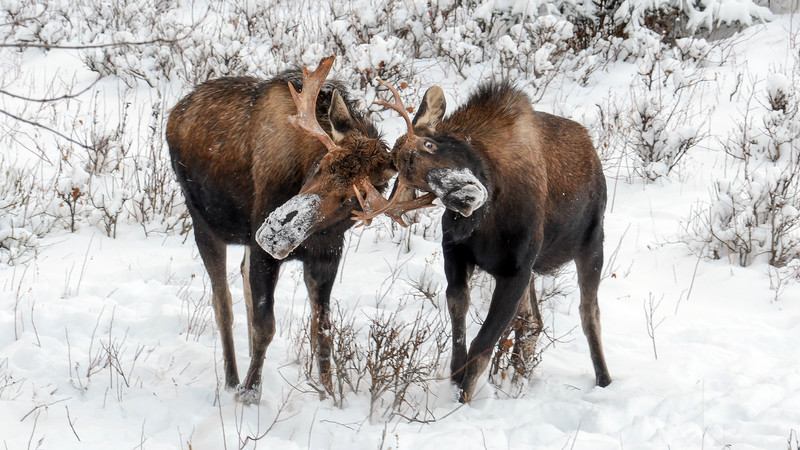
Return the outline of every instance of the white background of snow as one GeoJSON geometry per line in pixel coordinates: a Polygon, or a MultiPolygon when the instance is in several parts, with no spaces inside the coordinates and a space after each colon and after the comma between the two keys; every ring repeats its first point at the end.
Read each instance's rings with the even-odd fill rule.
{"type": "MultiPolygon", "coordinates": [[[[789,285],[775,302],[766,264],[757,263],[744,269],[729,261],[699,261],[676,241],[679,223],[698,199],[707,199],[710,174],[720,169],[724,158],[718,148],[696,151],[681,177],[646,186],[608,180],[615,207],[606,214],[606,255],[618,247],[616,278],[606,278],[600,289],[604,347],[614,382],[604,390],[597,387],[577,314],[577,292],[543,311],[550,334],[567,337],[545,352],[532,384],[520,399],[507,399],[482,381],[473,403],[459,407],[446,380],[435,382],[428,416],[439,419],[428,424],[410,423],[398,417],[386,423],[369,423],[367,398],[352,398],[343,410],[291,386],[302,381],[293,362],[288,328],[300,326],[308,311],[299,264],[286,264],[276,294],[276,317],[280,328],[265,360],[263,397],[260,406],[242,408],[225,391],[214,401],[222,368],[217,333],[210,327],[197,338],[186,335],[187,309],[182,290],[197,298],[208,283],[193,241],[174,236],[145,238],[139,227],[123,226],[114,241],[93,227],[46,237],[37,258],[26,265],[0,268],[0,383],[16,382],[0,394],[0,440],[6,448],[98,448],[203,449],[238,448],[240,436],[262,434],[270,425],[284,399],[289,399],[281,420],[256,446],[263,448],[427,448],[720,448],[730,445],[736,449],[785,448],[791,430],[800,430],[800,285],[789,285]],[[131,387],[121,387],[108,370],[95,374],[86,390],[76,389],[69,363],[86,368],[90,347],[96,352],[101,340],[121,343],[127,365],[139,346],[145,349],[131,369],[131,387]],[[650,294],[663,300],[655,315],[664,321],[656,331],[657,361],[646,331],[643,303],[650,294]]],[[[438,244],[413,236],[410,254],[385,239],[386,222],[378,222],[370,229],[354,231],[333,297],[346,309],[374,312],[376,293],[390,274],[387,262],[408,261],[405,268],[410,277],[425,269],[425,258],[435,259],[434,276],[443,283],[438,244]]],[[[735,40],[733,57],[727,66],[709,70],[719,81],[698,100],[715,109],[708,126],[713,134],[730,130],[743,102],[728,97],[735,84],[734,67],[744,67],[754,78],[765,79],[770,69],[788,64],[789,16],[750,28],[735,40]]],[[[595,75],[587,89],[570,83],[549,93],[537,107],[543,110],[576,110],[598,103],[614,89],[626,89],[635,65],[618,63],[595,75]]],[[[247,368],[246,324],[238,267],[243,252],[236,248],[228,253],[236,317],[235,332],[240,373],[247,368]]],[[[35,68],[41,84],[57,69],[77,66],[79,62],[60,52],[30,51],[25,54],[25,67],[35,68]]],[[[474,82],[439,73],[432,65],[430,76],[446,88],[451,112],[474,82]]],[[[403,131],[402,121],[393,118],[381,124],[391,141],[403,131]]],[[[110,97],[115,91],[114,81],[102,81],[110,97]]],[[[387,297],[399,296],[405,288],[400,282],[387,297]]],[[[473,298],[477,309],[486,310],[481,298],[473,298]]],[[[473,79],[485,68],[474,68],[473,79]]]]}

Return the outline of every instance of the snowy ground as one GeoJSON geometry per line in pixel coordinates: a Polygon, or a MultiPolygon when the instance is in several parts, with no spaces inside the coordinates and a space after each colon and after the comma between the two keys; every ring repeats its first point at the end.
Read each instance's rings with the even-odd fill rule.
{"type": "MultiPolygon", "coordinates": [[[[611,206],[606,216],[607,275],[600,290],[604,346],[613,384],[597,389],[577,310],[577,290],[543,306],[547,333],[558,340],[545,351],[531,383],[517,396],[498,391],[484,380],[471,404],[459,405],[447,380],[448,354],[426,389],[413,392],[414,411],[370,421],[369,394],[350,394],[340,408],[310,389],[297,359],[297,336],[309,312],[299,264],[285,264],[275,298],[279,331],[268,352],[264,370],[264,391],[260,405],[242,408],[220,387],[221,353],[206,289],[208,282],[191,236],[145,234],[138,225],[121,225],[114,240],[94,226],[50,234],[41,241],[38,256],[25,264],[0,267],[0,440],[6,448],[145,448],[149,449],[284,448],[576,448],[710,448],[767,449],[796,448],[800,417],[800,282],[784,284],[776,297],[774,271],[761,261],[743,269],[729,259],[711,261],[696,258],[680,240],[680,225],[698,200],[708,200],[711,175],[723,171],[726,159],[718,143],[730,133],[745,98],[733,96],[738,72],[748,80],[763,80],[769,72],[791,64],[790,34],[797,26],[788,15],[768,24],[753,26],[731,40],[731,56],[723,66],[709,67],[703,75],[711,81],[695,101],[713,113],[706,125],[710,138],[692,153],[677,174],[650,184],[608,178],[611,206]],[[652,339],[648,332],[648,311],[656,327],[652,339]]],[[[333,296],[343,312],[363,324],[378,311],[394,312],[403,297],[401,317],[412,318],[420,307],[444,319],[444,282],[437,242],[413,233],[406,248],[384,220],[352,233],[333,296]],[[425,273],[439,290],[433,301],[408,297],[409,284],[425,273]]],[[[588,88],[569,83],[549,91],[537,108],[578,117],[615,90],[627,91],[635,66],[620,61],[595,74],[588,88]]],[[[234,248],[228,255],[236,318],[235,334],[240,372],[248,363],[245,312],[238,268],[242,251],[234,248]]],[[[442,82],[451,108],[465,97],[449,93],[476,84],[450,73],[442,82]]],[[[391,143],[402,130],[402,121],[394,117],[381,124],[391,143]]],[[[473,290],[475,321],[485,310],[485,287],[473,290]]],[[[44,52],[28,50],[25,65],[39,64],[44,52]]],[[[569,270],[556,281],[572,289],[574,278],[569,270]]],[[[430,78],[439,77],[432,64],[430,78]]]]}

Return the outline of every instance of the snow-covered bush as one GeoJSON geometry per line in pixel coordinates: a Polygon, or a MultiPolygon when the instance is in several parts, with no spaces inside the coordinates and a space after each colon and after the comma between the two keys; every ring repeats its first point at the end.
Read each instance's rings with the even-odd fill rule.
{"type": "MultiPolygon", "coordinates": [[[[104,77],[116,77],[132,88],[121,93],[120,109],[137,88],[150,89],[154,112],[130,111],[147,120],[139,127],[97,121],[89,133],[69,118],[88,106],[71,106],[70,115],[54,115],[42,123],[66,136],[78,135],[85,148],[61,141],[51,152],[56,154],[38,184],[47,187],[31,199],[44,221],[72,230],[84,224],[98,226],[112,236],[116,222],[140,222],[146,231],[185,231],[189,224],[170,169],[162,134],[167,108],[194,85],[210,78],[231,75],[269,76],[287,68],[315,64],[322,55],[337,54],[335,74],[353,89],[363,108],[376,112],[376,77],[403,88],[412,99],[421,86],[416,76],[415,59],[431,58],[447,73],[465,73],[469,67],[483,65],[492,75],[522,84],[538,99],[556,76],[563,75],[585,84],[593,72],[611,59],[639,59],[651,67],[632,88],[631,98],[607,105],[605,120],[620,118],[622,123],[606,122],[601,151],[616,149],[630,158],[630,170],[649,180],[671,172],[698,138],[695,116],[685,114],[684,95],[666,85],[680,86],[689,64],[702,64],[715,47],[696,36],[723,26],[743,26],[771,18],[769,11],[750,0],[699,0],[689,4],[675,0],[604,0],[595,2],[539,0],[501,1],[410,0],[402,2],[375,0],[304,2],[277,0],[272,2],[215,0],[199,5],[179,1],[125,0],[111,3],[99,0],[46,0],[35,2],[12,0],[0,7],[5,46],[52,48],[63,46],[72,47],[87,68],[104,77]]],[[[83,117],[103,117],[104,113],[82,110],[83,117]]],[[[31,233],[41,235],[33,226],[23,227],[31,233]]]]}
{"type": "Polygon", "coordinates": [[[32,190],[28,180],[32,178],[32,173],[9,165],[5,158],[0,157],[0,265],[9,264],[25,263],[35,256],[38,242],[38,237],[31,227],[29,214],[35,213],[35,205],[31,203],[32,190]]]}
{"type": "Polygon", "coordinates": [[[534,92],[534,100],[540,99],[548,85],[562,70],[562,65],[573,52],[568,42],[574,36],[572,23],[562,19],[549,15],[536,18],[535,20],[514,25],[507,34],[498,39],[495,45],[497,55],[495,59],[497,67],[495,75],[502,79],[525,80],[534,92]]]}
{"type": "Polygon", "coordinates": [[[442,59],[446,60],[455,70],[463,76],[465,68],[481,62],[484,56],[484,52],[481,46],[483,39],[482,31],[477,22],[467,19],[463,24],[446,28],[436,35],[437,56],[442,59]]]}
{"type": "Polygon", "coordinates": [[[662,0],[644,1],[629,0],[615,1],[607,1],[613,23],[627,31],[640,27],[646,27],[659,33],[666,42],[672,43],[679,38],[694,35],[695,33],[706,34],[712,33],[721,27],[730,27],[739,28],[749,26],[757,22],[772,20],[773,16],[769,9],[752,1],[730,0],[699,0],[688,2],[677,0],[662,0]]]}
{"type": "Polygon", "coordinates": [[[728,254],[736,255],[739,265],[746,266],[763,256],[771,265],[781,267],[800,257],[800,99],[795,88],[800,82],[800,59],[797,59],[792,79],[783,73],[775,73],[769,76],[761,93],[763,97],[760,123],[747,112],[736,133],[725,145],[727,151],[738,163],[738,169],[728,178],[716,180],[714,186],[710,203],[699,205],[685,225],[687,241],[694,250],[704,256],[720,258],[728,254]]]}
{"type": "Polygon", "coordinates": [[[640,178],[648,182],[668,175],[679,166],[689,151],[705,137],[701,126],[706,120],[701,108],[694,100],[696,87],[702,82],[694,68],[672,57],[672,50],[665,47],[656,39],[644,52],[645,56],[637,60],[638,72],[633,80],[628,97],[610,96],[604,104],[597,106],[597,116],[589,125],[596,147],[609,172],[609,176],[627,179],[640,178]]]}
{"type": "Polygon", "coordinates": [[[695,146],[702,137],[700,130],[694,116],[687,114],[686,100],[679,95],[674,98],[665,94],[660,85],[655,90],[648,90],[639,85],[633,88],[631,110],[625,118],[628,134],[624,136],[627,154],[633,159],[633,171],[643,179],[651,181],[666,176],[677,167],[690,149],[695,146]]]}

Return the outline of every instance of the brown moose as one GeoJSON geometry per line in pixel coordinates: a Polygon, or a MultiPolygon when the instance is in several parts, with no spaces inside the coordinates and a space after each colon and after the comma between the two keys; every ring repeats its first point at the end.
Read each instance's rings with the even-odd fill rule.
{"type": "Polygon", "coordinates": [[[390,86],[395,98],[394,104],[382,103],[399,112],[406,120],[408,132],[397,140],[392,151],[392,158],[400,175],[391,202],[380,201],[372,192],[373,201],[362,205],[364,210],[354,218],[366,221],[386,211],[397,217],[406,209],[397,199],[407,197],[411,188],[434,194],[447,207],[442,217],[444,266],[447,282],[446,297],[452,324],[453,354],[451,364],[451,379],[460,390],[459,399],[465,403],[472,398],[478,378],[486,368],[493,348],[517,315],[519,326],[515,351],[520,359],[531,356],[543,325],[534,289],[532,273],[547,273],[574,259],[576,264],[581,298],[579,309],[584,333],[587,339],[598,385],[606,387],[611,381],[602,349],[597,292],[603,264],[603,217],[606,204],[606,183],[599,159],[585,129],[571,120],[532,110],[530,98],[507,83],[488,83],[477,89],[463,106],[444,119],[446,104],[442,89],[437,86],[428,89],[412,123],[397,91],[390,86]],[[467,352],[465,332],[469,298],[468,280],[476,266],[493,276],[496,284],[485,320],[467,352]]]}
{"type": "Polygon", "coordinates": [[[372,123],[355,109],[342,84],[325,79],[334,61],[332,57],[323,59],[314,73],[296,70],[284,72],[266,81],[247,77],[218,79],[206,82],[177,103],[170,114],[166,133],[173,169],[182,188],[193,223],[196,243],[211,282],[215,317],[221,336],[227,389],[236,389],[236,399],[246,403],[259,402],[264,356],[275,332],[274,291],[282,261],[295,258],[303,262],[304,277],[312,305],[311,340],[324,387],[331,390],[330,368],[329,305],[331,290],[341,257],[344,232],[354,224],[349,217],[365,187],[384,189],[393,173],[387,146],[372,123]],[[239,385],[232,332],[233,318],[231,296],[227,282],[226,249],[229,244],[245,245],[246,252],[241,266],[247,312],[251,363],[243,383],[239,385]]]}

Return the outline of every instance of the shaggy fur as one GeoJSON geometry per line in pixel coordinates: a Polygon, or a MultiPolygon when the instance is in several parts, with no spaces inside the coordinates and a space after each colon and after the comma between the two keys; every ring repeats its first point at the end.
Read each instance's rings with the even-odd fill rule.
{"type": "Polygon", "coordinates": [[[257,401],[260,395],[261,371],[266,350],[275,332],[275,321],[273,312],[274,290],[281,262],[268,254],[254,242],[255,233],[271,212],[300,192],[318,194],[322,200],[312,234],[288,256],[303,261],[306,283],[312,303],[312,345],[318,358],[322,383],[330,389],[329,298],[341,255],[344,231],[351,226],[350,213],[357,205],[352,186],[365,178],[382,190],[393,172],[387,148],[374,126],[357,111],[340,83],[328,81],[322,87],[316,103],[317,122],[336,140],[338,150],[329,152],[316,138],[294,128],[286,117],[296,113],[296,107],[287,86],[290,81],[298,90],[302,89],[302,74],[298,71],[289,71],[266,81],[250,78],[223,78],[204,83],[176,104],[170,115],[166,134],[173,167],[186,199],[186,203],[193,220],[196,243],[211,280],[215,315],[221,335],[227,388],[238,388],[238,398],[245,402],[257,401]],[[251,365],[240,387],[233,346],[232,327],[233,315],[225,265],[227,244],[245,245],[247,249],[242,266],[249,326],[251,365]],[[334,103],[334,89],[339,92],[344,102],[334,103]]]}
{"type": "Polygon", "coordinates": [[[517,315],[518,342],[515,347],[518,358],[531,358],[542,323],[533,286],[532,272],[547,273],[572,260],[576,262],[581,293],[580,313],[595,369],[597,385],[606,386],[611,382],[602,351],[597,293],[603,261],[603,218],[606,202],[606,184],[599,159],[585,129],[569,119],[534,111],[527,96],[507,83],[489,83],[479,88],[463,106],[444,119],[444,96],[438,87],[429,89],[413,122],[415,132],[399,138],[392,153],[400,177],[415,188],[431,193],[432,174],[445,169],[468,170],[489,192],[489,200],[467,216],[459,212],[458,204],[447,195],[441,199],[448,208],[442,217],[445,271],[448,283],[446,293],[453,329],[452,381],[460,388],[462,402],[470,400],[479,377],[487,366],[493,348],[517,315]],[[465,339],[466,315],[470,299],[467,283],[475,266],[494,276],[496,284],[488,314],[480,330],[467,351],[465,339]]]}

